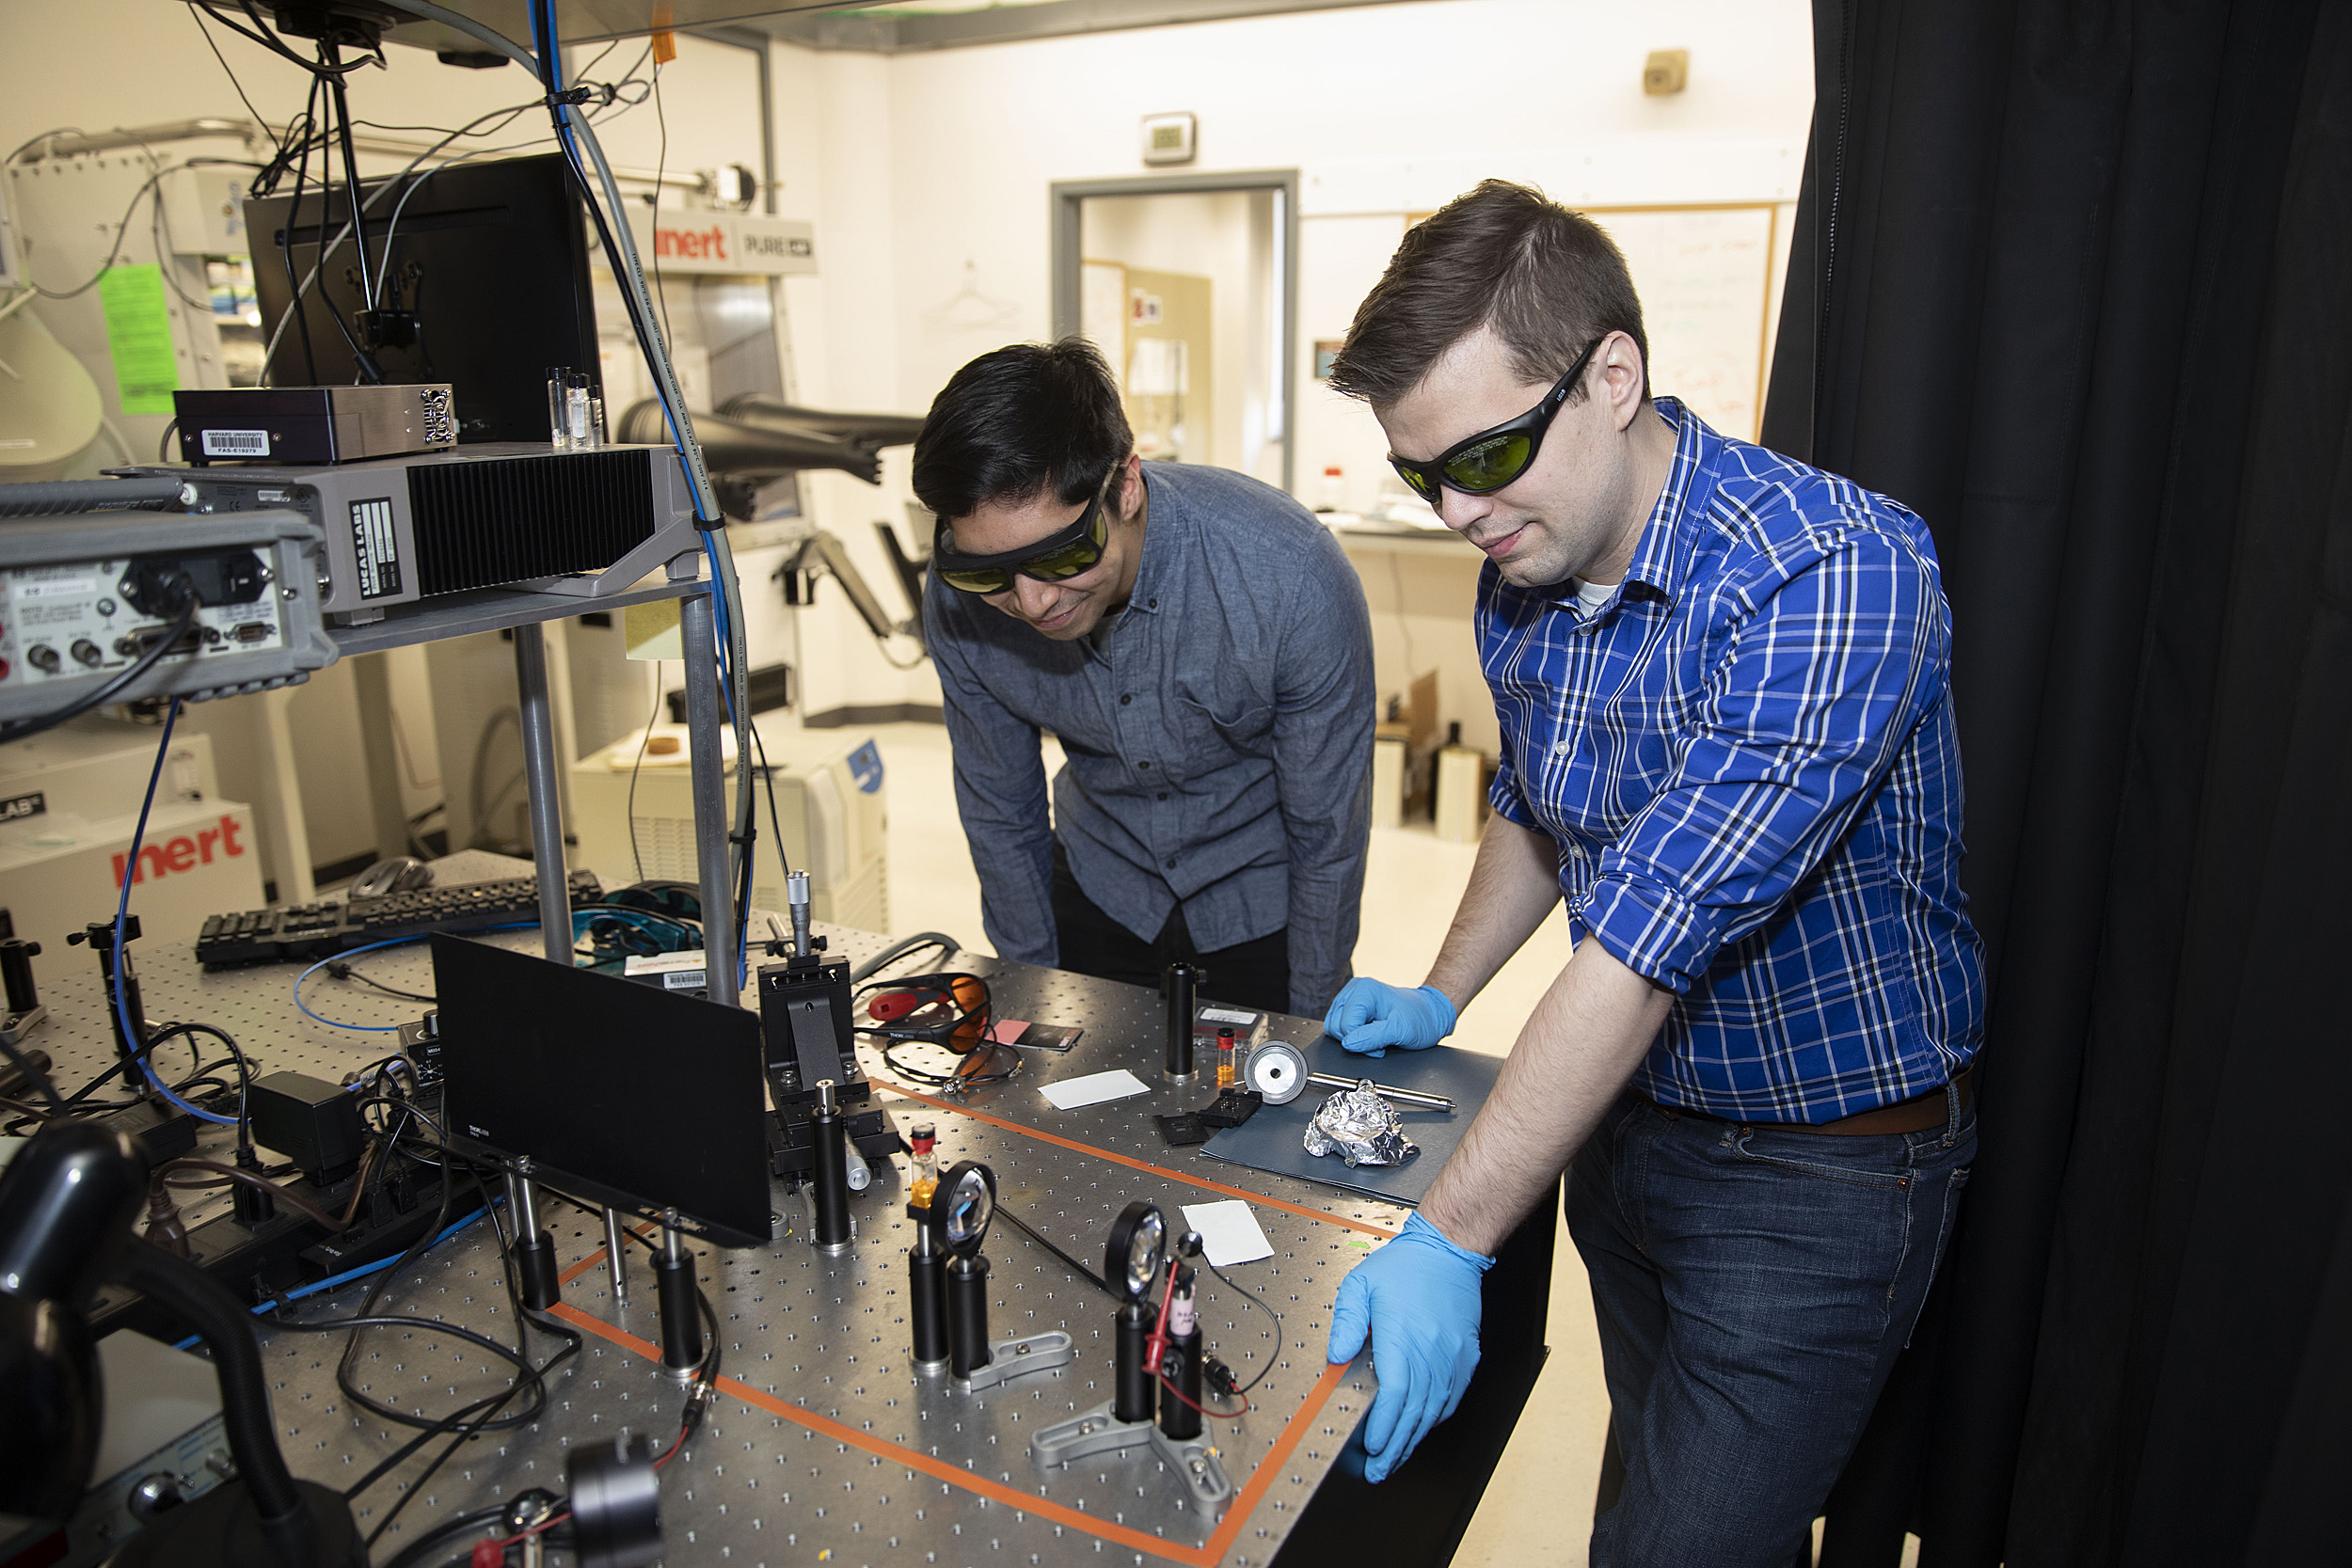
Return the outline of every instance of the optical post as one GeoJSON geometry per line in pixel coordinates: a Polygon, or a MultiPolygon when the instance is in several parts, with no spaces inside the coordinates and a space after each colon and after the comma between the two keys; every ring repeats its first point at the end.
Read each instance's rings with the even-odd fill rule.
{"type": "MultiPolygon", "coordinates": [[[[1107,1243],[1105,1276],[1122,1298],[1117,1311],[1115,1393],[1112,1401],[1033,1433],[1029,1449],[1041,1468],[1063,1468],[1075,1462],[1147,1448],[1182,1480],[1195,1503],[1207,1509],[1221,1509],[1234,1493],[1213,1445],[1203,1435],[1199,1407],[1201,1387],[1200,1336],[1192,1310],[1189,1271],[1180,1268],[1169,1285],[1168,1322],[1171,1335],[1155,1366],[1150,1292],[1166,1259],[1167,1225],[1157,1207],[1140,1201],[1129,1204],[1115,1222],[1107,1243]],[[1171,1377],[1191,1406],[1157,1386],[1160,1377],[1171,1377]],[[1153,1421],[1155,1403],[1167,1411],[1160,1422],[1153,1421]]],[[[1198,1238],[1188,1231],[1185,1240],[1197,1249],[1198,1238]]]]}

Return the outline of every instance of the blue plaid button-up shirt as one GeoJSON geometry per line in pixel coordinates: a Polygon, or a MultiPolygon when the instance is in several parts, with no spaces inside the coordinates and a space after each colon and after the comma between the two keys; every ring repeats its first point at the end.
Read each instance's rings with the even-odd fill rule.
{"type": "Polygon", "coordinates": [[[1479,651],[1501,717],[1503,758],[1490,795],[1499,813],[1553,838],[1572,927],[1679,1000],[1632,1083],[1657,1101],[1744,1120],[1820,1123],[1933,1090],[1974,1058],[1984,1011],[1981,952],[1958,880],[1963,784],[1948,677],[1950,625],[1931,535],[1915,514],[1842,479],[1716,433],[1671,399],[1655,408],[1677,433],[1673,467],[1619,589],[1587,617],[1569,584],[1525,591],[1486,566],[1479,590],[1479,651]]]}

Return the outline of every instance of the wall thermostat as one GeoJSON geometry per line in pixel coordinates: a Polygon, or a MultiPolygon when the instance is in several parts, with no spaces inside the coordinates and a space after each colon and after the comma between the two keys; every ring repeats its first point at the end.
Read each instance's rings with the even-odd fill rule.
{"type": "Polygon", "coordinates": [[[1146,165],[1179,165],[1193,162],[1197,152],[1197,117],[1186,112],[1145,116],[1141,122],[1141,160],[1146,165]]]}

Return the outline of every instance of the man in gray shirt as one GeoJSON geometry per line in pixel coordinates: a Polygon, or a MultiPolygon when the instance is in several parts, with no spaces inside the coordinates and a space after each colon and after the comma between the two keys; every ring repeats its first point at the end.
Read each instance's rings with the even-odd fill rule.
{"type": "Polygon", "coordinates": [[[1110,369],[1089,342],[1008,346],[965,365],[935,400],[914,452],[914,493],[941,520],[923,617],[944,693],[960,812],[981,883],[985,931],[1000,956],[1149,986],[1178,958],[1208,969],[1206,994],[1257,1007],[1319,1017],[1351,973],[1369,826],[1370,756],[1375,715],[1369,620],[1360,584],[1335,541],[1297,501],[1256,481],[1216,468],[1140,462],[1110,369]],[[1048,804],[1039,732],[1056,734],[1067,758],[1048,804]]]}

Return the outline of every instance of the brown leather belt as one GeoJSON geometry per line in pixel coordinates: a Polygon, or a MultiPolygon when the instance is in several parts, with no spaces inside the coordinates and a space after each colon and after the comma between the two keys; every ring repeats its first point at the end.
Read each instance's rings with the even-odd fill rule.
{"type": "MultiPolygon", "coordinates": [[[[1699,1110],[1650,1102],[1670,1117],[1688,1117],[1715,1122],[1812,1134],[1839,1135],[1890,1135],[1930,1131],[1946,1125],[1950,1116],[1945,1086],[1939,1087],[1904,1101],[1820,1124],[1740,1120],[1699,1110]]],[[[1964,1112],[1973,1104],[1973,1063],[1954,1077],[1949,1086],[1957,1090],[1960,1109],[1964,1112]]]]}

